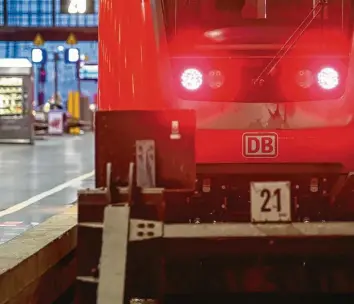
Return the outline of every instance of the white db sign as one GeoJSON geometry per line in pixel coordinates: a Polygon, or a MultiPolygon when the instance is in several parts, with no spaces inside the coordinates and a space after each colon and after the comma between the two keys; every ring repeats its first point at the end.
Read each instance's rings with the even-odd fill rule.
{"type": "Polygon", "coordinates": [[[243,153],[244,157],[264,158],[267,157],[278,157],[278,135],[275,133],[262,133],[250,132],[248,133],[244,133],[242,141],[243,149],[243,153]]]}

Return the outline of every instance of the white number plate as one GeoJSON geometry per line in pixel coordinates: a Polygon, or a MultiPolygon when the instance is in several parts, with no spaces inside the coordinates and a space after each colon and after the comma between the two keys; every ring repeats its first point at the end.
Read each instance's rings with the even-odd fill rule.
{"type": "Polygon", "coordinates": [[[251,195],[251,221],[256,223],[273,222],[291,222],[291,191],[290,182],[251,182],[250,197],[251,195]]]}

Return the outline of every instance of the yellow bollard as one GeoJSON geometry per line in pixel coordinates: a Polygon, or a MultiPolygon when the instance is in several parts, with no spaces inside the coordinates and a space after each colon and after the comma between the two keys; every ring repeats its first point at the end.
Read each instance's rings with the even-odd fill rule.
{"type": "MultiPolygon", "coordinates": [[[[68,97],[68,111],[71,115],[73,119],[79,121],[80,117],[80,96],[79,92],[76,92],[70,91],[68,97]]],[[[68,131],[73,135],[79,135],[81,130],[80,129],[79,127],[73,127],[68,131]]]]}

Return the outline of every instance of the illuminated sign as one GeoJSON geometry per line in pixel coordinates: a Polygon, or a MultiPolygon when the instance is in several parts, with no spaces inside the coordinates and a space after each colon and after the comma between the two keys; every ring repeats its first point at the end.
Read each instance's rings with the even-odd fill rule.
{"type": "Polygon", "coordinates": [[[65,14],[93,14],[95,13],[94,0],[61,0],[61,9],[60,13],[65,14]]]}
{"type": "Polygon", "coordinates": [[[80,66],[79,75],[80,80],[93,80],[97,81],[98,79],[98,65],[96,64],[90,64],[86,65],[80,66]]]}
{"type": "Polygon", "coordinates": [[[66,64],[67,63],[75,63],[79,61],[80,59],[80,53],[79,49],[75,48],[68,48],[67,50],[66,48],[64,55],[66,64]]]}
{"type": "Polygon", "coordinates": [[[39,48],[34,48],[32,49],[31,58],[32,62],[36,64],[43,64],[45,63],[47,59],[47,55],[46,50],[39,48]]]}

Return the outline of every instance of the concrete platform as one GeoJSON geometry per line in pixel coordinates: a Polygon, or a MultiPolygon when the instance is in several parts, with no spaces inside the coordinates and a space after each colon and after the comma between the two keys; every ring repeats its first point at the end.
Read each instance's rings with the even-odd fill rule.
{"type": "Polygon", "coordinates": [[[0,257],[0,304],[36,303],[51,304],[63,294],[75,282],[76,274],[76,258],[75,251],[77,239],[77,231],[76,227],[77,219],[77,208],[74,206],[59,214],[54,216],[18,237],[1,246],[0,257]]]}
{"type": "Polygon", "coordinates": [[[0,243],[3,243],[19,235],[31,227],[35,226],[68,207],[76,200],[77,189],[94,186],[94,137],[92,133],[75,137],[71,136],[55,137],[49,137],[36,142],[35,146],[21,145],[0,145],[0,190],[1,194],[0,205],[0,243]]]}

